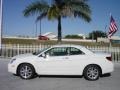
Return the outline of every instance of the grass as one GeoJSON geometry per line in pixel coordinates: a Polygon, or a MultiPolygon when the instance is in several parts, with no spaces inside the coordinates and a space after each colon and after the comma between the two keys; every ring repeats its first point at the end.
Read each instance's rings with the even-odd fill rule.
{"type": "MultiPolygon", "coordinates": [[[[11,38],[13,39],[3,38],[2,41],[3,44],[46,44],[50,45],[53,44],[51,45],[57,44],[57,41],[47,40],[48,41],[44,40],[46,41],[42,40],[28,39],[17,39],[11,38]]],[[[104,43],[90,42],[74,42],[70,41],[72,42],[68,41],[64,41],[61,43],[66,44],[76,44],[86,46],[109,46],[109,43],[104,43]]],[[[120,47],[120,44],[112,44],[112,46],[116,47],[120,47]]]]}

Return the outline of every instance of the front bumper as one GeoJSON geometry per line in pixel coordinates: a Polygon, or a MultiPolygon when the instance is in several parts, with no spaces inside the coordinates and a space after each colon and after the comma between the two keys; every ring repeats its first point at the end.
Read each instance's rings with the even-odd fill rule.
{"type": "Polygon", "coordinates": [[[15,74],[18,74],[16,72],[17,68],[15,64],[10,64],[9,62],[8,67],[8,72],[15,74]]]}

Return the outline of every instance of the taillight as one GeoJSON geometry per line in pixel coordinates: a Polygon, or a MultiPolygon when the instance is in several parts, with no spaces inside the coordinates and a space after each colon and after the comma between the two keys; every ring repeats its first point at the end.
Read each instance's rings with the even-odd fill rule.
{"type": "Polygon", "coordinates": [[[112,57],[110,56],[105,58],[108,59],[106,60],[112,61],[112,57]]]}

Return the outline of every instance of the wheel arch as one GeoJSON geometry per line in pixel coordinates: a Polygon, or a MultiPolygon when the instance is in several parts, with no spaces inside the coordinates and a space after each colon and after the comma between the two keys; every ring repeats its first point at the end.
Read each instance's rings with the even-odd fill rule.
{"type": "Polygon", "coordinates": [[[82,75],[84,74],[84,72],[85,68],[86,68],[91,65],[94,65],[98,67],[100,71],[100,77],[102,74],[102,67],[101,69],[100,65],[96,64],[89,64],[84,67],[82,75]]]}
{"type": "Polygon", "coordinates": [[[36,74],[36,71],[34,65],[30,63],[26,62],[22,63],[21,63],[17,66],[16,73],[18,76],[19,74],[19,72],[18,72],[21,65],[26,64],[28,64],[32,66],[36,74]]]}

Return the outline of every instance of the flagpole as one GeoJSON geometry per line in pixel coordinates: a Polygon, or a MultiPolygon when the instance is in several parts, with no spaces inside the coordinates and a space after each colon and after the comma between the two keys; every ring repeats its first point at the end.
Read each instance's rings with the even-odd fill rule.
{"type": "Polygon", "coordinates": [[[112,43],[111,41],[112,41],[110,37],[109,41],[110,39],[109,49],[110,47],[110,51],[111,53],[112,43]]]}
{"type": "Polygon", "coordinates": [[[0,52],[1,54],[2,44],[2,26],[3,14],[3,0],[0,0],[1,1],[0,4],[0,52]]]}
{"type": "Polygon", "coordinates": [[[108,37],[110,41],[110,45],[109,46],[111,52],[112,46],[112,38],[111,38],[116,32],[117,30],[118,32],[118,28],[116,23],[114,19],[111,14],[110,12],[110,23],[109,30],[108,37]]]}
{"type": "MultiPolygon", "coordinates": [[[[111,41],[111,35],[110,37],[108,36],[110,42],[109,45],[109,49],[110,51],[109,52],[111,53],[112,44],[111,41]]],[[[110,12],[110,21],[111,19],[112,14],[110,12]]],[[[111,20],[110,23],[111,25],[111,20]]]]}

